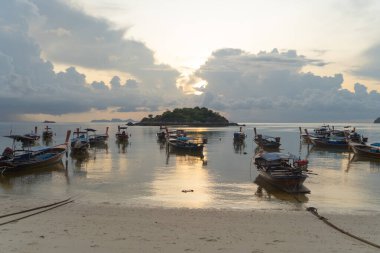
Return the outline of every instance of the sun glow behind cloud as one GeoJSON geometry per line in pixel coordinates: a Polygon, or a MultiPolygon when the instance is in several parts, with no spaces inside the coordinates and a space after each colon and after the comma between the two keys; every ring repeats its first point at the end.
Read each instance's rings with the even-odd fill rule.
{"type": "MultiPolygon", "coordinates": [[[[380,52],[380,36],[377,28],[380,24],[378,15],[379,3],[368,1],[358,3],[334,1],[325,2],[313,1],[290,1],[286,3],[277,1],[206,1],[158,1],[147,0],[123,2],[118,0],[73,2],[74,8],[63,1],[26,0],[2,3],[0,10],[0,78],[3,85],[0,95],[4,104],[13,105],[2,111],[3,119],[22,114],[30,119],[48,115],[69,119],[82,114],[102,115],[106,111],[111,118],[138,112],[155,112],[185,106],[208,106],[212,109],[233,115],[247,117],[251,111],[257,112],[251,119],[273,114],[284,108],[308,108],[311,103],[330,106],[331,118],[342,115],[339,108],[351,108],[351,114],[346,116],[373,117],[379,93],[370,91],[378,89],[379,78],[378,71],[380,52]]],[[[286,116],[287,120],[295,115],[306,115],[302,111],[286,116]]]]}

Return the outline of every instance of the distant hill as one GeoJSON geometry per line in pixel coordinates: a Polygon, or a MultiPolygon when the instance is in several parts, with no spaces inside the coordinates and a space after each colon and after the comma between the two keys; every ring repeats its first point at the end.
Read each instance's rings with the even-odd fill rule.
{"type": "Polygon", "coordinates": [[[156,115],[155,117],[151,114],[147,117],[145,117],[138,123],[135,125],[178,125],[201,126],[220,126],[237,125],[234,123],[230,123],[226,118],[222,116],[217,112],[215,112],[204,107],[195,107],[193,108],[177,108],[172,111],[168,110],[161,115],[156,115]]]}
{"type": "Polygon", "coordinates": [[[123,120],[121,119],[115,118],[110,120],[105,119],[93,120],[91,120],[92,123],[96,123],[109,122],[113,123],[116,122],[116,123],[123,122],[130,122],[134,123],[138,122],[132,119],[123,120]]]}
{"type": "Polygon", "coordinates": [[[376,123],[380,123],[380,117],[378,118],[373,122],[376,123]]]}

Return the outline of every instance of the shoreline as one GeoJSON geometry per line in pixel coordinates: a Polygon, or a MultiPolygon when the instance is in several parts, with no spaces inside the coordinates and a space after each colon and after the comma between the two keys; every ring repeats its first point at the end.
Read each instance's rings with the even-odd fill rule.
{"type": "MultiPolygon", "coordinates": [[[[365,244],[336,231],[307,211],[261,210],[236,210],[142,207],[122,206],[105,202],[98,204],[89,203],[81,199],[76,199],[73,203],[9,224],[0,227],[0,245],[5,252],[137,252],[293,252],[378,252],[377,248],[365,244]]],[[[380,213],[362,215],[352,214],[326,214],[326,218],[339,227],[358,236],[375,243],[380,241],[380,213]]],[[[0,215],[42,205],[56,200],[39,200],[27,198],[20,196],[1,196],[3,201],[3,208],[0,215]]]]}

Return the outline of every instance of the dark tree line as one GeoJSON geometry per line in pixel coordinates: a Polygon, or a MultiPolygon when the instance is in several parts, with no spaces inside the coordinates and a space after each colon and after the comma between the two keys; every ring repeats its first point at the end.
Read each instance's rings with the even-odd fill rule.
{"type": "Polygon", "coordinates": [[[230,122],[226,118],[222,116],[217,112],[215,112],[204,107],[200,108],[201,107],[195,107],[193,108],[177,108],[172,111],[168,110],[163,113],[162,115],[158,115],[154,116],[151,113],[148,117],[144,117],[141,121],[141,123],[180,123],[189,124],[196,123],[194,124],[201,123],[228,124],[230,122]]]}

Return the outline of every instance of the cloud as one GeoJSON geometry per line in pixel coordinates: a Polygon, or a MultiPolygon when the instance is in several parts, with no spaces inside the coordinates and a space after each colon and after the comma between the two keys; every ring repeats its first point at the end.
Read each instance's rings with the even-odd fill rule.
{"type": "Polygon", "coordinates": [[[93,109],[118,108],[142,109],[155,110],[160,106],[166,106],[173,105],[182,94],[176,87],[176,78],[180,75],[176,70],[167,65],[155,63],[153,52],[142,43],[137,41],[124,39],[125,31],[112,29],[112,25],[105,20],[87,15],[82,11],[57,0],[48,1],[36,0],[18,0],[14,1],[5,1],[0,9],[0,112],[3,120],[10,120],[22,114],[44,114],[59,115],[68,113],[85,112],[93,109]],[[78,72],[76,66],[105,70],[109,69],[116,70],[132,77],[122,86],[120,77],[116,76],[107,84],[107,80],[99,80],[88,84],[85,74],[78,72]],[[64,63],[72,66],[58,73],[54,72],[54,63],[64,63]]]}
{"type": "MultiPolygon", "coordinates": [[[[156,63],[154,52],[143,43],[135,40],[127,39],[128,30],[114,29],[113,25],[106,20],[88,15],[82,10],[58,0],[16,0],[3,2],[0,11],[0,112],[3,120],[11,120],[22,114],[43,114],[60,115],[70,113],[88,112],[92,109],[102,109],[113,108],[116,112],[157,111],[183,106],[206,106],[219,111],[227,112],[232,120],[243,121],[323,121],[372,119],[378,117],[380,105],[380,94],[375,91],[370,91],[362,84],[356,84],[353,92],[342,88],[343,77],[340,73],[333,76],[319,76],[312,73],[303,73],[302,68],[308,65],[323,66],[328,63],[318,59],[312,59],[298,54],[295,50],[281,51],[275,49],[269,52],[250,53],[241,49],[227,48],[215,51],[203,65],[190,76],[180,76],[179,72],[168,65],[156,63]],[[79,67],[105,71],[112,70],[125,76],[115,76],[110,80],[98,80],[88,83],[85,74],[78,72],[79,67]],[[57,63],[62,63],[70,66],[66,70],[56,73],[53,65],[57,63]],[[190,91],[204,92],[201,96],[185,95],[190,91]],[[181,85],[180,89],[176,88],[176,83],[181,85]],[[121,80],[127,76],[126,82],[121,80]]],[[[379,77],[380,46],[375,46],[367,52],[368,65],[356,70],[363,75],[379,77]]]]}
{"type": "Polygon", "coordinates": [[[112,24],[106,20],[84,14],[82,10],[66,4],[60,1],[30,0],[35,3],[41,16],[40,21],[34,24],[32,36],[42,47],[44,53],[51,61],[71,65],[78,65],[89,68],[101,70],[116,70],[128,73],[140,80],[142,84],[141,88],[158,91],[163,88],[173,88],[176,79],[179,75],[178,71],[165,64],[156,64],[153,51],[145,46],[143,42],[125,38],[128,31],[121,29],[114,29],[112,24]]]}
{"type": "Polygon", "coordinates": [[[270,52],[261,52],[257,54],[252,54],[239,49],[222,49],[213,53],[206,62],[195,72],[195,76],[207,81],[208,85],[203,90],[203,106],[209,107],[228,112],[231,118],[238,121],[279,121],[306,121],[310,122],[344,120],[363,120],[378,117],[380,105],[380,94],[374,91],[368,93],[367,88],[361,84],[355,84],[355,91],[351,92],[342,88],[343,77],[340,73],[333,76],[318,76],[312,73],[304,73],[300,70],[307,65],[325,65],[323,61],[312,59],[299,55],[294,50],[281,52],[275,49],[270,52]]]}
{"type": "Polygon", "coordinates": [[[353,73],[354,74],[363,77],[372,78],[370,79],[380,80],[380,43],[374,45],[363,53],[363,57],[365,61],[363,65],[352,71],[353,73]]]}

